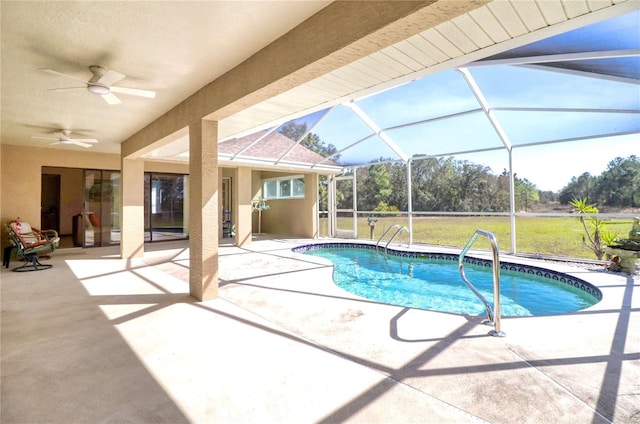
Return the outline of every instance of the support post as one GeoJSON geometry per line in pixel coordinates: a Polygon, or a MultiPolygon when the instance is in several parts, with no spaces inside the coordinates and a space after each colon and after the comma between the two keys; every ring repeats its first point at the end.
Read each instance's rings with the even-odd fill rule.
{"type": "Polygon", "coordinates": [[[144,256],[144,160],[140,159],[131,159],[121,158],[121,193],[122,198],[121,207],[121,235],[120,248],[121,258],[126,259],[138,258],[144,256]]]}
{"type": "Polygon", "coordinates": [[[512,148],[508,148],[509,164],[509,179],[510,201],[510,222],[511,244],[511,251],[510,253],[515,255],[517,253],[516,238],[516,232],[515,209],[515,182],[513,168],[513,157],[512,148]]]}
{"type": "Polygon", "coordinates": [[[237,247],[247,247],[251,244],[252,238],[252,193],[251,189],[252,185],[252,176],[251,169],[247,167],[238,167],[236,177],[234,183],[235,204],[234,213],[235,217],[233,221],[235,225],[236,233],[235,239],[237,247]]]}
{"type": "Polygon", "coordinates": [[[189,279],[191,296],[199,300],[207,300],[217,297],[218,291],[218,249],[219,223],[220,219],[218,209],[218,172],[217,141],[218,123],[214,121],[200,120],[189,125],[190,153],[189,157],[190,169],[190,221],[191,227],[189,243],[190,247],[190,266],[189,279]]]}
{"type": "Polygon", "coordinates": [[[412,211],[412,174],[411,170],[412,162],[410,158],[406,163],[407,169],[407,190],[408,212],[408,225],[409,239],[408,244],[410,248],[413,241],[412,220],[413,222],[412,211]]]}

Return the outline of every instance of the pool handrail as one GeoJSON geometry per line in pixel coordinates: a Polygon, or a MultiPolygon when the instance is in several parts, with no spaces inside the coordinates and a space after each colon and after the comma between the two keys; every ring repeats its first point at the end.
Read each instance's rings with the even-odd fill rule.
{"type": "Polygon", "coordinates": [[[402,230],[406,230],[409,235],[409,231],[407,227],[405,226],[403,226],[399,228],[396,231],[388,241],[385,246],[385,254],[387,253],[388,247],[389,245],[402,230]]]}
{"type": "Polygon", "coordinates": [[[507,335],[501,329],[500,283],[500,267],[498,246],[496,238],[491,232],[485,230],[477,229],[465,246],[459,256],[459,270],[463,281],[483,303],[487,312],[488,322],[494,326],[494,330],[490,330],[489,334],[496,337],[504,337],[507,335]],[[483,235],[487,237],[491,243],[493,258],[492,264],[493,274],[494,309],[492,310],[491,306],[485,298],[473,285],[466,277],[464,271],[464,258],[466,254],[479,235],[483,235]]]}
{"type": "Polygon", "coordinates": [[[398,233],[402,231],[403,229],[407,231],[409,233],[408,227],[404,226],[404,227],[399,224],[394,224],[387,228],[382,235],[378,240],[376,244],[376,251],[378,251],[379,245],[380,243],[384,238],[392,229],[397,228],[399,229],[394,233],[385,246],[384,250],[386,254],[388,246],[398,233]]]}
{"type": "Polygon", "coordinates": [[[377,251],[380,243],[387,234],[394,228],[400,227],[400,224],[393,224],[383,232],[382,236],[379,238],[376,244],[376,249],[377,251]]]}

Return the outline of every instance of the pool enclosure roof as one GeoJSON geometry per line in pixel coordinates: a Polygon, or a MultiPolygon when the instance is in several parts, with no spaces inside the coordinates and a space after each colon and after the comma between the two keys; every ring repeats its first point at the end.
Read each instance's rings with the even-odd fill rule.
{"type": "MultiPolygon", "coordinates": [[[[412,158],[445,156],[476,152],[494,151],[561,142],[635,134],[640,133],[640,11],[636,9],[603,20],[452,68],[430,67],[408,78],[395,78],[390,86],[378,86],[377,93],[363,92],[359,97],[343,98],[333,104],[318,106],[304,115],[280,120],[220,140],[220,161],[250,162],[257,165],[274,166],[278,164],[330,172],[377,161],[406,161],[412,158]],[[326,158],[307,156],[303,159],[293,157],[293,147],[285,143],[281,149],[268,148],[272,135],[285,133],[298,145],[309,132],[315,134],[325,146],[335,146],[335,154],[326,158]]],[[[418,48],[409,51],[409,46],[425,41],[417,37],[402,44],[403,56],[397,59],[405,66],[420,68],[430,59],[418,48]]],[[[474,38],[459,39],[466,32],[459,32],[458,47],[467,44],[470,50],[499,38],[501,34],[474,33],[474,38]]],[[[362,71],[369,73],[394,74],[388,61],[381,60],[362,71]]],[[[441,46],[431,46],[435,56],[448,48],[443,36],[441,46]]],[[[346,84],[348,80],[334,76],[335,84],[346,84]]],[[[474,19],[490,19],[479,12],[474,19]]]]}

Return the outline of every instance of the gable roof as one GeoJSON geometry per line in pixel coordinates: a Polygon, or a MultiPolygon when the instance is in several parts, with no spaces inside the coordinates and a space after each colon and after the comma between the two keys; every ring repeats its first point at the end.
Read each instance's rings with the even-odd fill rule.
{"type": "Polygon", "coordinates": [[[264,130],[240,138],[223,141],[218,144],[218,154],[221,161],[250,161],[254,163],[259,162],[265,165],[298,165],[307,168],[315,165],[320,168],[335,167],[337,171],[340,167],[334,162],[307,148],[280,133],[264,130]]]}

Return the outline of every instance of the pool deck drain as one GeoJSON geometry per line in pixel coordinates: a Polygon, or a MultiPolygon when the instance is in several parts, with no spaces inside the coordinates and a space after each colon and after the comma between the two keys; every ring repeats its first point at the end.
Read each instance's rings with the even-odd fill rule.
{"type": "Polygon", "coordinates": [[[90,249],[54,255],[52,270],[24,275],[2,269],[2,422],[236,422],[383,422],[387,423],[428,422],[640,422],[640,296],[632,294],[640,284],[639,277],[555,265],[597,285],[603,292],[603,301],[586,310],[559,316],[503,318],[504,339],[489,337],[480,317],[425,311],[375,303],[345,292],[332,283],[330,265],[290,251],[292,247],[313,241],[275,238],[254,241],[249,249],[220,246],[219,299],[198,303],[188,296],[188,244],[175,242],[147,247],[144,260],[125,261],[112,258],[118,248],[90,249]]]}

